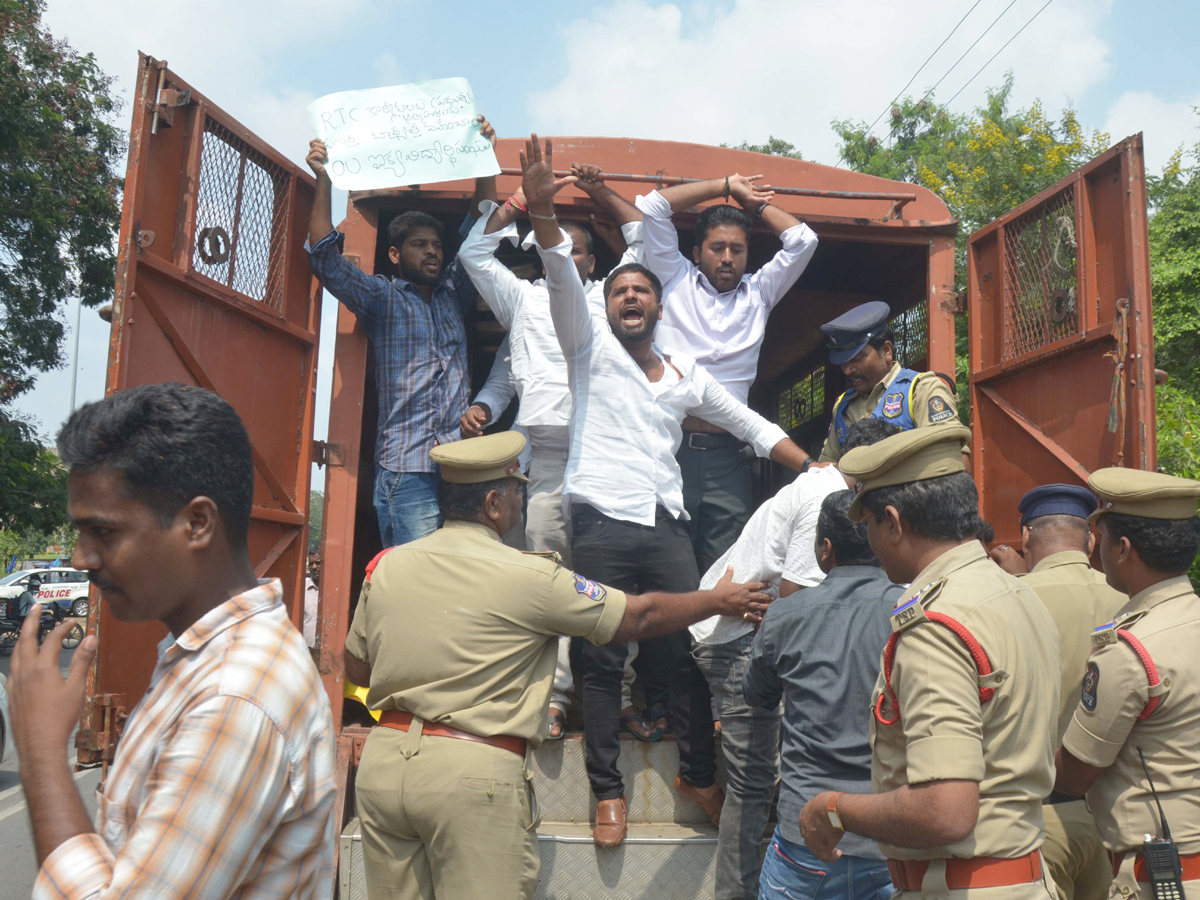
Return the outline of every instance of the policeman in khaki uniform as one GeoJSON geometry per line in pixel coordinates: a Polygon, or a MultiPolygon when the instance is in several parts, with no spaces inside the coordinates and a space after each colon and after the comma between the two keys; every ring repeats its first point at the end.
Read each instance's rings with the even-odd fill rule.
{"type": "Polygon", "coordinates": [[[893,423],[905,430],[953,421],[957,418],[954,380],[948,376],[932,372],[920,372],[902,367],[894,358],[894,336],[887,323],[891,312],[888,303],[872,301],[854,308],[822,326],[831,363],[839,366],[849,381],[849,389],[835,401],[833,420],[819,459],[820,463],[839,461],[848,428],[865,417],[874,416],[893,423]]]}
{"type": "Polygon", "coordinates": [[[1113,864],[1110,898],[1154,897],[1141,847],[1147,835],[1162,837],[1154,802],[1137,751],[1143,751],[1182,862],[1183,890],[1191,900],[1200,899],[1200,600],[1186,575],[1200,545],[1200,519],[1196,514],[1200,482],[1141,470],[1112,468],[1095,471],[1088,482],[1101,501],[1092,517],[1099,533],[1099,553],[1109,584],[1130,598],[1112,623],[1095,632],[1075,711],[1057,758],[1057,790],[1086,798],[1113,864]]]}
{"type": "Polygon", "coordinates": [[[526,440],[517,432],[506,432],[439,446],[430,453],[440,467],[439,503],[446,525],[427,537],[387,550],[373,561],[345,645],[346,676],[356,683],[369,685],[368,705],[381,714],[365,745],[355,784],[369,898],[529,898],[537,884],[536,807],[529,782],[528,752],[546,737],[547,710],[560,633],[598,642],[638,640],[679,630],[714,614],[758,617],[769,602],[760,584],[734,585],[728,577],[711,592],[629,595],[578,576],[542,555],[524,554],[501,543],[501,536],[521,521],[525,479],[516,462],[526,440]]]}
{"type": "MultiPolygon", "coordinates": [[[[1068,484],[1051,484],[1033,488],[1018,503],[1024,554],[1022,565],[1030,568],[1021,580],[1036,592],[1056,622],[1061,644],[1061,692],[1055,747],[1059,745],[1078,705],[1078,686],[1084,674],[1094,629],[1112,620],[1128,598],[1108,586],[1104,575],[1090,566],[1089,558],[1096,542],[1086,518],[1098,507],[1097,497],[1085,487],[1068,484]]],[[[1043,805],[1046,837],[1042,849],[1044,861],[1056,885],[1060,900],[1104,900],[1112,880],[1111,868],[1094,821],[1082,799],[1054,791],[1043,805]]]]}
{"type": "Polygon", "coordinates": [[[1042,801],[1052,790],[1054,732],[1058,708],[1058,639],[1053,621],[1033,590],[989,561],[979,539],[978,492],[961,459],[971,432],[957,423],[905,432],[845,454],[838,467],[858,481],[858,494],[848,513],[851,519],[866,522],[869,542],[891,580],[911,585],[898,601],[869,713],[873,794],[820,793],[802,809],[800,825],[808,845],[819,858],[833,861],[843,829],[878,840],[895,886],[903,894],[977,900],[1047,900],[1054,892],[1041,863],[1042,801]]]}

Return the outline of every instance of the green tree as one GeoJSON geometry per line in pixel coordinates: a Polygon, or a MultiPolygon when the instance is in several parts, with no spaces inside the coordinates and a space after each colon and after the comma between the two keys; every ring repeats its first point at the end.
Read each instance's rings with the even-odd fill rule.
{"type": "Polygon", "coordinates": [[[0,409],[0,529],[19,531],[30,530],[42,533],[50,532],[66,522],[66,474],[56,454],[40,445],[32,427],[25,421],[5,414],[0,409]]]}
{"type": "Polygon", "coordinates": [[[95,306],[111,297],[115,260],[115,240],[119,223],[121,182],[113,170],[123,151],[122,133],[110,122],[119,105],[112,88],[112,79],[101,72],[92,54],[82,55],[44,30],[41,21],[45,0],[0,0],[0,405],[29,389],[37,372],[61,365],[64,330],[62,309],[71,297],[79,296],[85,305],[95,306]]]}
{"type": "Polygon", "coordinates": [[[323,531],[323,510],[324,500],[323,493],[312,489],[310,496],[308,518],[308,554],[319,552],[323,531]]]}
{"type": "MultiPolygon", "coordinates": [[[[770,135],[766,143],[760,144],[754,144],[744,141],[737,145],[734,149],[750,151],[769,155],[773,155],[796,159],[803,159],[802,153],[791,143],[770,135]]],[[[721,144],[722,147],[729,147],[729,144],[721,144]]]]}

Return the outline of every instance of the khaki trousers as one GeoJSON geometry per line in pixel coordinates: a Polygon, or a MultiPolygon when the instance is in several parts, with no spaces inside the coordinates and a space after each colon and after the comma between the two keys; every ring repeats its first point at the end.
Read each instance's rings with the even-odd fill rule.
{"type": "Polygon", "coordinates": [[[488,897],[529,899],[533,895],[540,867],[536,831],[536,804],[525,774],[525,760],[508,750],[459,739],[420,735],[421,720],[415,718],[409,733],[381,726],[373,729],[365,745],[355,784],[369,900],[477,900],[488,897]]]}
{"type": "Polygon", "coordinates": [[[1057,888],[1060,900],[1103,900],[1108,894],[1112,878],[1111,866],[1093,819],[1083,799],[1071,802],[1043,805],[1045,839],[1042,848],[1044,862],[1057,888]]]}

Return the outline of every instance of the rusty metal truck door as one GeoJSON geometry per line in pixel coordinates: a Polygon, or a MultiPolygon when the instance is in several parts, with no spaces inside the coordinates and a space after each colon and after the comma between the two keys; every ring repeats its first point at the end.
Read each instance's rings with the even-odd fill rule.
{"type": "Polygon", "coordinates": [[[971,235],[968,244],[968,284],[973,473],[980,488],[982,516],[996,527],[998,540],[1019,541],[1017,504],[1024,491],[1048,482],[1083,483],[1091,471],[1111,465],[1153,470],[1156,464],[1154,355],[1142,136],[1127,139],[1030,200],[971,235]]]}
{"type": "MultiPolygon", "coordinates": [[[[236,408],[250,433],[255,467],[255,489],[249,541],[250,555],[259,577],[280,577],[294,621],[300,621],[303,594],[320,295],[311,276],[303,247],[314,188],[314,179],[206,99],[157,60],[141,54],[129,147],[107,378],[107,393],[143,384],[175,381],[215,390],[236,408]]],[[[124,623],[114,620],[99,603],[92,603],[89,626],[100,636],[99,654],[88,683],[88,704],[77,740],[79,761],[86,764],[108,760],[123,711],[130,710],[148,686],[163,628],[156,623],[124,623]]]]}

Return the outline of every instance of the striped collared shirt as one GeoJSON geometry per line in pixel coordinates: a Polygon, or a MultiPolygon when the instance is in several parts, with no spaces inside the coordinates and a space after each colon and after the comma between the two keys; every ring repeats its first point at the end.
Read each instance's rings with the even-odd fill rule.
{"type": "Polygon", "coordinates": [[[341,255],[342,235],[334,230],[310,249],[310,266],[324,287],[354,314],[374,347],[378,408],[376,463],[392,472],[431,472],[437,469],[428,454],[435,444],[460,440],[459,420],[469,405],[467,342],[463,316],[475,299],[475,290],[457,259],[446,267],[428,303],[418,286],[398,277],[368,276],[341,255]]]}
{"type": "Polygon", "coordinates": [[[34,900],[152,896],[156,898],[323,898],[331,896],[335,826],[334,735],[329,703],[312,659],[281,602],[281,582],[273,579],[212,609],[174,641],[170,635],[159,645],[159,657],[148,691],[128,719],[105,785],[98,792],[96,831],[72,837],[46,858],[34,885],[34,900]]]}

